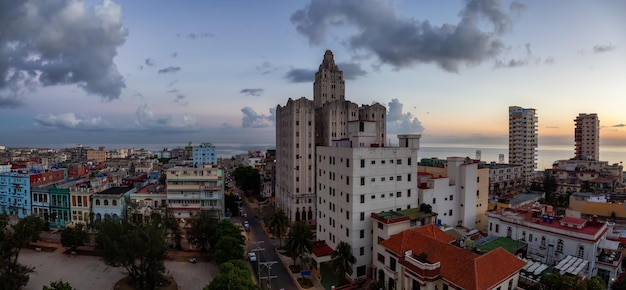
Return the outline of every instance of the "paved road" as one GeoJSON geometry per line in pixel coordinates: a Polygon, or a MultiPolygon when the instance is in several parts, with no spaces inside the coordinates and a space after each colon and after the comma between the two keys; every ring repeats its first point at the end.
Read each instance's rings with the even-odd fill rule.
{"type": "MultiPolygon", "coordinates": [[[[271,265],[271,270],[269,274],[277,277],[271,280],[270,288],[267,287],[267,280],[263,280],[263,283],[259,283],[262,287],[262,289],[274,289],[295,290],[299,289],[287,272],[285,267],[282,262],[278,257],[275,248],[276,241],[269,239],[262,227],[260,219],[255,218],[255,215],[250,205],[246,202],[244,202],[243,209],[248,214],[248,218],[240,218],[242,219],[246,219],[250,222],[251,231],[247,233],[248,239],[246,247],[247,252],[255,248],[255,242],[263,241],[258,244],[260,248],[264,248],[264,250],[258,254],[258,260],[262,262],[269,261],[275,261],[278,263],[271,265]]],[[[252,267],[258,280],[258,272],[259,264],[252,262],[252,267]]],[[[262,276],[268,276],[268,271],[265,269],[261,271],[262,276]]]]}

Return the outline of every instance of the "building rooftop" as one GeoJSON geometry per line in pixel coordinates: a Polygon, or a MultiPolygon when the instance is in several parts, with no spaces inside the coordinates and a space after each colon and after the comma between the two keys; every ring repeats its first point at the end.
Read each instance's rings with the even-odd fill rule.
{"type": "Polygon", "coordinates": [[[133,189],[133,187],[114,187],[107,189],[96,194],[101,195],[122,195],[129,191],[133,189]]]}
{"type": "Polygon", "coordinates": [[[435,215],[434,213],[427,213],[423,212],[418,208],[413,208],[397,211],[386,211],[378,213],[371,213],[372,218],[387,224],[401,221],[418,219],[428,217],[435,215]]]}

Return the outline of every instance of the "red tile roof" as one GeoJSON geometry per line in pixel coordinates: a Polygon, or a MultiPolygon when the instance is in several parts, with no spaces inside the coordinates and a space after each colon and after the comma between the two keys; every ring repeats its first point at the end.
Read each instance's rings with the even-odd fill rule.
{"type": "Polygon", "coordinates": [[[432,224],[424,227],[407,230],[380,242],[381,246],[394,253],[402,260],[406,251],[411,250],[413,254],[426,253],[429,263],[441,263],[440,273],[442,278],[459,287],[467,290],[490,289],[516,273],[527,264],[501,248],[492,251],[482,256],[450,244],[455,239],[432,224]]]}
{"type": "Polygon", "coordinates": [[[325,241],[315,241],[314,240],[312,249],[315,256],[318,257],[328,256],[332,254],[333,250],[330,246],[327,245],[325,241]]]}

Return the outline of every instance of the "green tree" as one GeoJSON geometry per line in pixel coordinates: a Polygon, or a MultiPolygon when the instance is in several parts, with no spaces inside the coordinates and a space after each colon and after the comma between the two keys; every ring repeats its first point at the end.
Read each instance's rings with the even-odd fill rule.
{"type": "Polygon", "coordinates": [[[213,250],[216,246],[220,237],[229,236],[234,238],[240,246],[245,244],[245,237],[241,233],[242,229],[234,224],[228,220],[224,219],[219,221],[217,225],[214,229],[209,236],[209,245],[213,250]]]}
{"type": "Polygon", "coordinates": [[[622,278],[615,281],[610,285],[612,290],[626,290],[626,278],[622,278]]]}
{"type": "Polygon", "coordinates": [[[40,231],[44,223],[39,217],[29,216],[19,221],[14,225],[9,225],[9,217],[4,211],[0,216],[0,285],[6,289],[19,289],[27,285],[29,280],[29,274],[33,272],[33,268],[19,264],[18,259],[21,249],[30,243],[39,239],[40,231]]]}
{"type": "Polygon", "coordinates": [[[604,280],[600,277],[598,276],[593,276],[592,278],[586,281],[586,289],[589,290],[604,290],[606,289],[604,280]]]}
{"type": "Polygon", "coordinates": [[[75,290],[77,289],[73,288],[69,282],[64,282],[63,280],[59,280],[57,281],[51,282],[49,286],[45,285],[43,286],[43,290],[75,290]]]}
{"type": "Polygon", "coordinates": [[[244,263],[240,260],[236,260],[227,262],[220,265],[220,271],[203,290],[221,290],[225,289],[234,290],[256,290],[260,289],[258,285],[256,285],[252,279],[252,273],[244,263]]]}
{"type": "Polygon", "coordinates": [[[296,259],[302,256],[306,251],[310,252],[312,248],[313,233],[310,226],[301,221],[293,224],[289,232],[285,247],[291,258],[293,259],[294,265],[296,265],[296,259]]]}
{"type": "Polygon", "coordinates": [[[236,185],[245,192],[258,196],[260,192],[261,188],[261,178],[258,170],[250,166],[240,166],[235,169],[233,173],[233,177],[235,178],[236,185]]]}
{"type": "Polygon", "coordinates": [[[114,266],[122,266],[128,271],[130,280],[135,289],[155,289],[158,284],[163,281],[162,274],[165,268],[163,262],[165,258],[167,251],[166,235],[167,231],[166,220],[162,218],[157,214],[153,214],[150,218],[146,219],[143,224],[137,224],[127,220],[123,220],[120,222],[107,219],[99,226],[98,233],[96,238],[97,248],[107,265],[114,266]]]}
{"type": "Polygon", "coordinates": [[[212,252],[216,260],[220,264],[232,260],[242,259],[244,254],[243,245],[239,243],[238,239],[236,237],[228,236],[221,236],[212,252]]]}
{"type": "Polygon", "coordinates": [[[89,233],[86,230],[84,224],[79,224],[74,227],[69,227],[64,230],[61,235],[61,243],[64,247],[68,248],[72,251],[76,251],[77,247],[82,246],[89,241],[90,237],[89,233]]]}
{"type": "Polygon", "coordinates": [[[272,214],[269,220],[269,225],[268,223],[270,233],[275,236],[279,238],[279,244],[282,248],[282,239],[287,231],[289,222],[287,217],[283,210],[279,208],[272,214]]]}
{"type": "Polygon", "coordinates": [[[337,248],[333,251],[331,255],[331,259],[330,263],[335,273],[343,283],[347,282],[346,278],[346,274],[351,276],[353,272],[352,265],[356,262],[356,258],[353,256],[351,246],[349,243],[342,241],[337,245],[337,248]]]}
{"type": "Polygon", "coordinates": [[[195,218],[190,220],[190,227],[187,231],[187,236],[190,242],[200,246],[201,251],[206,251],[209,244],[210,235],[215,229],[217,221],[214,217],[212,217],[208,211],[201,211],[195,218]]]}
{"type": "Polygon", "coordinates": [[[160,174],[158,180],[158,184],[161,185],[166,185],[167,176],[165,172],[164,172],[160,174]]]}
{"type": "Polygon", "coordinates": [[[177,220],[169,209],[166,209],[165,215],[166,219],[166,226],[167,230],[166,231],[167,235],[174,243],[174,247],[179,250],[182,249],[182,231],[179,226],[179,224],[177,220]]]}

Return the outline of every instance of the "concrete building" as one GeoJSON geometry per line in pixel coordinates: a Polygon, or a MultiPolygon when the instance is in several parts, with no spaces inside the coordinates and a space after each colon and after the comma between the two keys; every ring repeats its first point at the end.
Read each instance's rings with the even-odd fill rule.
{"type": "Polygon", "coordinates": [[[97,163],[101,163],[106,161],[107,157],[107,152],[104,147],[101,147],[97,150],[88,149],[86,153],[86,157],[87,161],[91,161],[97,163]]]}
{"type": "Polygon", "coordinates": [[[206,164],[210,164],[217,165],[217,151],[215,145],[208,143],[202,143],[199,145],[192,147],[192,159],[194,165],[206,164]]]}
{"type": "Polygon", "coordinates": [[[524,242],[528,245],[526,256],[531,259],[548,265],[552,265],[562,273],[566,273],[588,279],[596,275],[602,277],[607,284],[622,272],[621,267],[622,257],[618,242],[607,240],[607,233],[612,233],[607,224],[599,221],[597,216],[589,220],[570,216],[561,218],[555,217],[551,206],[536,203],[513,209],[502,209],[488,213],[489,221],[489,236],[506,237],[524,242]]]}
{"type": "MultiPolygon", "coordinates": [[[[354,121],[349,123],[348,139],[334,142],[334,146],[318,146],[316,155],[317,187],[317,239],[325,241],[328,246],[334,249],[342,241],[349,243],[356,258],[351,278],[353,281],[365,279],[368,267],[372,262],[371,249],[373,245],[371,214],[391,210],[396,211],[419,207],[416,189],[416,161],[420,135],[398,135],[400,147],[379,147],[376,143],[376,122],[354,121]]],[[[299,207],[296,211],[307,215],[307,219],[316,212],[309,208],[299,207]]],[[[317,262],[329,261],[330,256],[316,257],[317,262]]]]}
{"type": "Polygon", "coordinates": [[[596,113],[589,114],[581,113],[574,119],[575,125],[575,132],[574,136],[575,146],[575,159],[586,160],[599,160],[599,141],[600,123],[596,113]]]}
{"type": "Polygon", "coordinates": [[[92,209],[95,220],[103,220],[109,218],[114,220],[118,220],[126,218],[126,213],[127,207],[126,202],[126,198],[136,191],[136,188],[132,187],[112,187],[93,195],[93,200],[92,209]]]}
{"type": "Polygon", "coordinates": [[[527,264],[502,248],[498,248],[485,254],[480,255],[453,245],[455,238],[449,235],[434,225],[428,225],[406,230],[378,242],[374,249],[374,257],[373,263],[375,280],[384,281],[386,289],[464,289],[468,290],[517,289],[520,270],[527,264]]]}
{"type": "Polygon", "coordinates": [[[224,174],[222,169],[207,164],[193,167],[175,167],[171,168],[166,171],[167,179],[167,205],[177,219],[186,219],[191,218],[196,215],[201,211],[208,211],[213,216],[217,218],[223,217],[225,213],[224,194],[224,174]]]}
{"type": "MultiPolygon", "coordinates": [[[[366,105],[359,106],[354,103],[345,100],[345,85],[343,73],[335,63],[332,52],[327,50],[315,76],[313,87],[313,102],[303,97],[296,100],[288,99],[286,106],[277,105],[276,118],[276,206],[284,210],[291,222],[296,221],[296,214],[304,207],[308,213],[308,207],[315,214],[316,180],[316,170],[315,166],[316,146],[331,146],[335,140],[348,140],[349,124],[353,121],[364,121],[371,122],[376,130],[371,143],[381,147],[385,146],[386,135],[386,108],[380,104],[366,105]]],[[[306,220],[310,223],[315,223],[315,216],[312,220],[306,220]]]]}
{"type": "Polygon", "coordinates": [[[623,186],[623,180],[624,176],[623,169],[623,165],[618,163],[610,164],[606,161],[580,160],[570,159],[572,160],[559,160],[554,162],[551,168],[545,171],[553,175],[557,183],[557,192],[562,193],[592,190],[595,192],[612,192],[617,188],[623,186]],[[582,188],[584,184],[588,184],[589,188],[582,188]]]}
{"type": "Polygon", "coordinates": [[[5,212],[10,215],[14,215],[21,218],[31,215],[31,188],[30,175],[28,171],[22,170],[23,171],[5,172],[0,174],[0,213],[5,212]]]}
{"type": "Polygon", "coordinates": [[[532,181],[534,171],[537,169],[537,148],[538,144],[537,127],[538,118],[535,109],[518,107],[519,106],[509,106],[509,164],[521,164],[523,167],[523,173],[526,185],[532,181]]]}
{"type": "Polygon", "coordinates": [[[419,166],[418,193],[418,202],[430,205],[433,211],[438,214],[439,224],[454,227],[458,226],[470,229],[483,229],[487,223],[485,214],[488,208],[489,169],[478,167],[479,161],[462,157],[449,157],[443,162],[439,159],[423,159],[419,166]]]}
{"type": "Polygon", "coordinates": [[[522,186],[524,182],[523,166],[518,164],[511,164],[491,162],[492,163],[479,163],[479,169],[486,168],[489,170],[489,196],[499,196],[503,194],[515,194],[520,193],[523,188],[522,186]]]}

